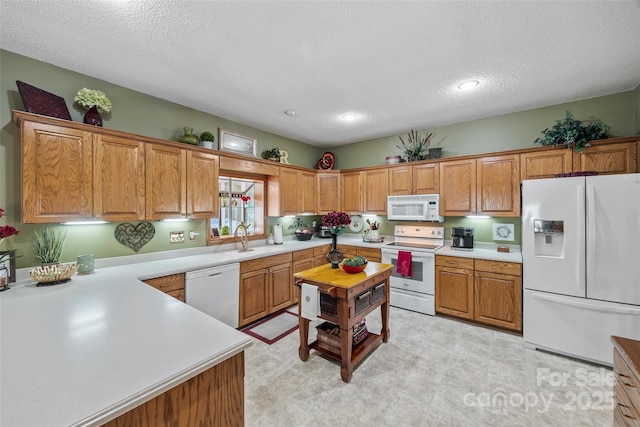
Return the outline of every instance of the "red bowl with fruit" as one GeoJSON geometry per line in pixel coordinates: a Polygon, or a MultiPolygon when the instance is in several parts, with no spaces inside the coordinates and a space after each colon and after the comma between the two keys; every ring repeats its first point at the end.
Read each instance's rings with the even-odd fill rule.
{"type": "Polygon", "coordinates": [[[357,257],[344,259],[342,263],[340,264],[342,269],[346,272],[352,274],[358,273],[363,271],[368,265],[368,261],[364,258],[360,256],[355,256],[357,257]]]}

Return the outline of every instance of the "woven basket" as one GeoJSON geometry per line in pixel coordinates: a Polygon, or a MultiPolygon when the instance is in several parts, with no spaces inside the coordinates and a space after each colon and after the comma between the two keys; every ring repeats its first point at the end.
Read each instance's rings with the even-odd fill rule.
{"type": "Polygon", "coordinates": [[[29,274],[33,280],[39,283],[50,283],[63,281],[68,279],[76,273],[78,267],[77,263],[70,263],[66,264],[58,264],[42,266],[36,268],[29,271],[29,274]]]}

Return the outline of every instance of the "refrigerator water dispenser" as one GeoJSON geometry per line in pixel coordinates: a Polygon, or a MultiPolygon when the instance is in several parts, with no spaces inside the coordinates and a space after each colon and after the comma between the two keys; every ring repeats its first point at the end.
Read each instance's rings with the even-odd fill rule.
{"type": "Polygon", "coordinates": [[[563,221],[545,220],[534,220],[534,256],[559,257],[563,257],[564,253],[564,225],[563,221]]]}

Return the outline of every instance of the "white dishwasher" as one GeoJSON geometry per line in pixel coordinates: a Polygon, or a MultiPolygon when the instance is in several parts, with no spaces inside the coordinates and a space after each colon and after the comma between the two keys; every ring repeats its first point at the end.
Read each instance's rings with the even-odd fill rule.
{"type": "Polygon", "coordinates": [[[186,275],[185,293],[186,295],[186,303],[234,328],[238,328],[239,312],[239,263],[236,263],[227,265],[189,272],[186,275]]]}

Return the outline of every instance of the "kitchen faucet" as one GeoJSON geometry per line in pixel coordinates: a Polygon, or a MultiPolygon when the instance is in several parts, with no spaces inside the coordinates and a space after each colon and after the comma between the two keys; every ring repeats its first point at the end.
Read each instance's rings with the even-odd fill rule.
{"type": "Polygon", "coordinates": [[[248,226],[252,225],[251,224],[247,225],[242,220],[239,225],[236,228],[234,232],[234,236],[237,237],[239,236],[243,248],[241,252],[246,252],[250,250],[248,247],[248,226]],[[242,228],[244,231],[244,233],[239,235],[238,231],[242,228]]]}

